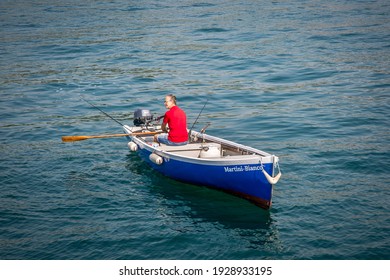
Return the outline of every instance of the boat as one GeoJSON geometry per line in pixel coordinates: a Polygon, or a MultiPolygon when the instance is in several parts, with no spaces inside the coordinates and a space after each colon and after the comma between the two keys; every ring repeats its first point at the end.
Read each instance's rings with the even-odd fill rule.
{"type": "Polygon", "coordinates": [[[280,170],[278,157],[263,151],[227,140],[206,134],[204,128],[199,132],[189,129],[189,143],[181,146],[170,146],[155,142],[153,135],[161,132],[161,125],[153,124],[153,118],[149,110],[139,109],[134,112],[134,126],[123,125],[123,129],[127,137],[129,150],[138,153],[142,160],[149,164],[153,169],[168,177],[178,181],[211,188],[229,193],[245,199],[264,209],[270,209],[272,202],[273,187],[279,180],[282,174],[280,170]]]}

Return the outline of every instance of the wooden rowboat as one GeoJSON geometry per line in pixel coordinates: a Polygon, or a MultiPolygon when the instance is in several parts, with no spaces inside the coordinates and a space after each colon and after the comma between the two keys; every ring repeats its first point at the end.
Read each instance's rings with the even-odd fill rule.
{"type": "Polygon", "coordinates": [[[128,136],[128,146],[131,151],[138,153],[141,158],[157,171],[168,177],[179,181],[212,188],[227,192],[246,199],[263,208],[269,209],[272,204],[273,185],[277,183],[281,176],[278,157],[257,149],[195,131],[190,131],[189,144],[180,146],[169,146],[154,142],[152,136],[147,136],[148,133],[153,133],[159,130],[160,126],[131,126],[124,125],[123,130],[128,136]]]}

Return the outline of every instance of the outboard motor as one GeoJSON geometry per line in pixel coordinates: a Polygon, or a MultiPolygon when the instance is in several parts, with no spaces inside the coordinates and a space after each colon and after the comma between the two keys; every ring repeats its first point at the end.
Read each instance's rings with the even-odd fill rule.
{"type": "Polygon", "coordinates": [[[135,126],[140,126],[148,124],[149,122],[153,120],[153,117],[149,110],[143,109],[137,109],[134,113],[134,118],[133,122],[135,126]]]}

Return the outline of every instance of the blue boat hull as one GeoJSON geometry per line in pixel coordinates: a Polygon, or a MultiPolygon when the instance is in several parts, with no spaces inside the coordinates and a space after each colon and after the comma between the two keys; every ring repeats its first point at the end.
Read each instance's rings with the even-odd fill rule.
{"type": "MultiPolygon", "coordinates": [[[[151,161],[149,157],[152,152],[145,149],[139,149],[138,153],[142,159],[150,165],[153,169],[170,178],[180,181],[196,185],[205,186],[213,188],[227,192],[246,199],[265,209],[270,208],[272,203],[272,194],[273,186],[267,180],[261,170],[261,164],[227,165],[217,165],[197,164],[180,161],[171,158],[169,159],[163,157],[164,161],[160,166],[151,161]]],[[[263,168],[270,174],[272,174],[273,164],[263,164],[263,168]]]]}

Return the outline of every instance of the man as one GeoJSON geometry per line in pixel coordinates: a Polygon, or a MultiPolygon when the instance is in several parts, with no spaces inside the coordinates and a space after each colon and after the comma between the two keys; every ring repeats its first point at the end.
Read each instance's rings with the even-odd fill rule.
{"type": "Polygon", "coordinates": [[[184,145],[188,143],[188,135],[186,119],[186,115],[184,111],[177,106],[176,101],[176,96],[170,94],[165,97],[165,106],[168,110],[164,116],[163,122],[161,127],[164,133],[155,136],[155,141],[159,143],[173,146],[184,145]]]}

